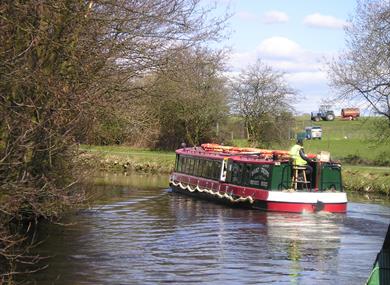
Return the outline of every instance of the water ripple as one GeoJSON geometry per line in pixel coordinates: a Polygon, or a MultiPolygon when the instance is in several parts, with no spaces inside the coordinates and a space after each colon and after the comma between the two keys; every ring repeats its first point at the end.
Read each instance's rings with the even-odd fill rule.
{"type": "Polygon", "coordinates": [[[54,225],[46,229],[47,241],[39,249],[41,255],[54,255],[49,268],[44,272],[35,274],[32,281],[41,284],[58,284],[265,284],[362,284],[366,280],[377,252],[382,242],[389,218],[389,207],[377,205],[352,203],[347,215],[323,214],[295,214],[271,213],[231,208],[171,193],[165,189],[152,188],[149,184],[147,189],[123,188],[117,191],[121,199],[94,207],[68,219],[76,224],[64,229],[54,225]]]}

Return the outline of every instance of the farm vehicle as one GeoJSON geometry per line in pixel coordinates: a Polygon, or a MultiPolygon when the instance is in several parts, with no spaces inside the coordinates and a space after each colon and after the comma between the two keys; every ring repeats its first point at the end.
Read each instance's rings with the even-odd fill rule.
{"type": "Polygon", "coordinates": [[[318,111],[311,112],[311,120],[317,122],[321,120],[321,119],[325,121],[333,121],[335,118],[335,114],[330,105],[321,105],[318,111]]]}
{"type": "Polygon", "coordinates": [[[360,112],[359,108],[343,108],[341,111],[341,117],[342,119],[355,120],[360,116],[360,112]]]}

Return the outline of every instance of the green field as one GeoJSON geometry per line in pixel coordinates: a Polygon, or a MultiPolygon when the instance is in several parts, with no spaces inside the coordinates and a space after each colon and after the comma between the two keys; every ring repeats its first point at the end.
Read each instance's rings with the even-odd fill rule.
{"type": "Polygon", "coordinates": [[[342,120],[338,118],[334,121],[329,121],[312,122],[308,117],[301,117],[297,119],[295,132],[302,132],[306,126],[321,126],[323,131],[322,140],[305,140],[304,145],[306,153],[317,153],[320,151],[330,151],[332,159],[340,159],[346,163],[353,163],[355,157],[355,163],[360,163],[374,165],[390,165],[390,144],[378,144],[375,140],[373,128],[373,122],[376,118],[362,118],[354,121],[342,120]]]}
{"type": "Polygon", "coordinates": [[[323,130],[323,139],[339,140],[352,139],[370,139],[372,135],[372,125],[374,118],[367,117],[352,121],[344,120],[337,118],[333,121],[321,121],[317,122],[311,121],[309,117],[306,116],[296,117],[296,124],[295,131],[303,131],[305,127],[312,126],[321,126],[323,130]]]}
{"type": "Polygon", "coordinates": [[[131,170],[150,173],[168,173],[172,171],[175,159],[175,152],[160,151],[136,148],[125,146],[100,146],[80,145],[81,157],[88,164],[92,167],[97,167],[101,170],[106,171],[133,171],[131,170]],[[91,165],[91,161],[94,165],[91,165]]]}

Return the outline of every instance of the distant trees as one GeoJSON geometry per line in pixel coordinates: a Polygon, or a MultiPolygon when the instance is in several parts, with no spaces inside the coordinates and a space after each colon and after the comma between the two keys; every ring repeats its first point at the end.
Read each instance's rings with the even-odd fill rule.
{"type": "MultiPolygon", "coordinates": [[[[131,82],[131,97],[118,98],[119,102],[113,102],[105,108],[99,110],[90,129],[86,132],[81,128],[76,137],[80,141],[95,144],[106,144],[125,143],[147,147],[154,147],[168,149],[174,149],[180,146],[181,142],[185,142],[189,145],[198,145],[203,142],[217,139],[217,127],[228,114],[226,80],[223,74],[223,52],[211,50],[198,46],[181,50],[168,51],[161,60],[163,64],[160,68],[149,71],[143,76],[131,82]]],[[[90,122],[83,122],[83,125],[90,125],[90,122]]]]}
{"type": "Polygon", "coordinates": [[[291,102],[294,98],[297,92],[289,86],[284,78],[284,74],[276,71],[262,62],[260,59],[254,64],[242,70],[238,78],[233,79],[231,90],[232,94],[231,99],[231,103],[232,111],[243,117],[248,133],[250,140],[257,142],[265,146],[270,146],[271,143],[282,141],[289,138],[289,124],[293,119],[292,113],[293,109],[291,102]]]}
{"type": "Polygon", "coordinates": [[[339,93],[339,99],[344,99],[350,101],[356,100],[366,102],[378,114],[382,115],[386,118],[388,127],[390,128],[390,63],[389,65],[390,52],[389,48],[390,42],[390,6],[388,1],[382,0],[371,1],[365,0],[359,2],[357,7],[356,14],[352,19],[350,25],[346,29],[346,51],[341,53],[336,59],[329,63],[329,74],[332,84],[339,93]]]}
{"type": "Polygon", "coordinates": [[[216,133],[217,125],[222,119],[228,115],[227,108],[227,90],[225,86],[225,80],[222,73],[223,69],[222,61],[224,56],[219,52],[215,52],[202,48],[184,50],[180,53],[172,54],[167,55],[168,64],[166,69],[155,74],[155,80],[150,91],[153,98],[151,107],[152,107],[158,120],[160,128],[157,140],[157,145],[164,148],[177,148],[183,140],[190,145],[198,145],[203,142],[208,142],[217,137],[216,133]]]}

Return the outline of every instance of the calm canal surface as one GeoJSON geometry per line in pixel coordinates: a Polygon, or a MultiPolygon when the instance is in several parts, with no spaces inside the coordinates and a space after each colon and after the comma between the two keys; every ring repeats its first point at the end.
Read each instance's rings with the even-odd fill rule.
{"type": "Polygon", "coordinates": [[[78,214],[67,217],[64,222],[70,224],[66,226],[54,225],[42,225],[39,231],[40,239],[46,239],[36,250],[42,256],[50,256],[48,268],[28,277],[29,281],[38,284],[232,284],[364,284],[369,274],[376,255],[382,244],[390,219],[390,204],[383,202],[349,202],[347,214],[311,214],[271,213],[233,208],[172,193],[167,188],[167,176],[111,176],[98,178],[94,191],[96,204],[78,214]]]}

